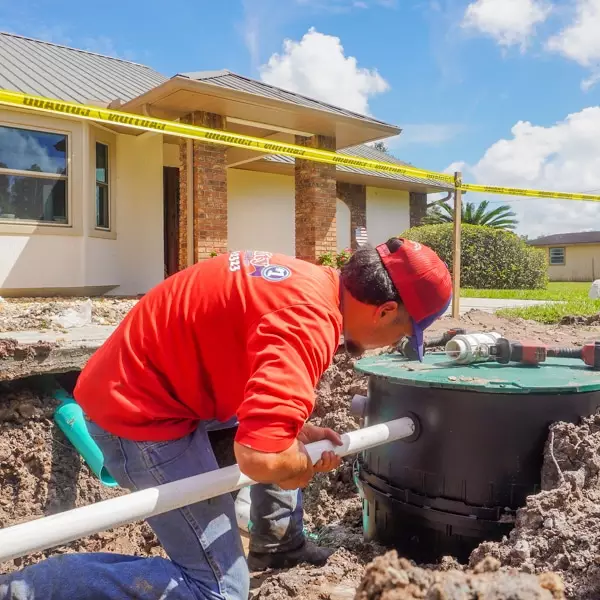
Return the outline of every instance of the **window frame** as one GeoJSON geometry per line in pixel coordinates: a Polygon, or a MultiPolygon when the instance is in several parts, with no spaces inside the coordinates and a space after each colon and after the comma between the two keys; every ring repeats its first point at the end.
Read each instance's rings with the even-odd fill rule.
{"type": "Polygon", "coordinates": [[[40,220],[24,219],[9,219],[0,217],[0,227],[16,228],[21,227],[43,227],[65,229],[73,229],[72,194],[72,157],[73,147],[72,132],[43,125],[37,125],[19,122],[14,122],[4,119],[0,123],[0,127],[25,130],[34,132],[54,134],[64,136],[67,142],[66,163],[66,175],[62,175],[33,171],[5,168],[0,168],[0,174],[4,175],[23,176],[39,179],[61,180],[65,181],[66,223],[40,220]]]}
{"type": "Polygon", "coordinates": [[[549,255],[548,254],[549,262],[549,266],[566,266],[566,246],[553,246],[548,249],[549,255]],[[552,250],[562,250],[562,262],[553,262],[552,257],[552,250]]]}
{"type": "Polygon", "coordinates": [[[112,228],[112,193],[111,189],[112,165],[111,166],[112,153],[110,144],[96,138],[95,137],[94,142],[95,187],[94,190],[94,229],[98,231],[107,232],[111,232],[112,228]],[[104,227],[98,224],[98,216],[99,216],[96,193],[99,186],[106,189],[106,199],[108,204],[107,208],[108,226],[104,227]],[[106,182],[99,181],[96,176],[97,162],[97,154],[98,146],[103,146],[106,150],[106,182]]]}
{"type": "Polygon", "coordinates": [[[117,134],[103,127],[90,123],[87,141],[88,153],[88,173],[85,178],[87,215],[85,219],[87,235],[91,238],[95,238],[113,240],[117,240],[117,178],[116,174],[117,168],[117,134]],[[97,227],[96,214],[96,143],[104,145],[108,148],[108,175],[107,182],[109,190],[109,229],[97,227]]]}

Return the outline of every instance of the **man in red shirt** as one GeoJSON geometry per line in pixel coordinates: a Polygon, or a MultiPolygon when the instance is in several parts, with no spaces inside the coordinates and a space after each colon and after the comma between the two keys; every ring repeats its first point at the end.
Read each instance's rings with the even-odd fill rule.
{"type": "Polygon", "coordinates": [[[314,387],[331,362],[343,334],[346,349],[356,356],[368,349],[393,345],[408,334],[422,359],[424,329],[445,312],[451,299],[451,278],[445,265],[432,250],[415,242],[394,238],[376,248],[359,248],[341,272],[270,252],[232,252],[193,266],[165,280],[144,296],[100,349],[92,356],[79,378],[74,395],[86,414],[90,432],[103,452],[107,469],[122,487],[136,491],[218,468],[208,437],[209,430],[238,425],[233,449],[241,471],[259,483],[251,487],[251,548],[246,562],[237,528],[233,499],[229,494],[151,518],[149,522],[171,560],[106,554],[73,554],[50,559],[15,574],[0,577],[0,599],[33,597],[48,600],[122,598],[244,600],[248,597],[249,569],[282,568],[303,562],[323,564],[331,552],[306,542],[302,529],[301,491],[316,472],[335,469],[341,460],[329,451],[313,467],[303,445],[326,438],[340,445],[338,433],[306,423],[315,405],[314,387]]]}

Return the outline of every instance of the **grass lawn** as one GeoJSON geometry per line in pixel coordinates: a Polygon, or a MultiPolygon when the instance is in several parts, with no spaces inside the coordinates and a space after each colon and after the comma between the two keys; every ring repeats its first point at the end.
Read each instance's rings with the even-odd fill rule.
{"type": "Polygon", "coordinates": [[[583,300],[570,300],[564,303],[558,304],[544,304],[519,308],[514,308],[502,309],[496,313],[500,316],[510,318],[521,318],[547,324],[554,324],[559,323],[565,316],[589,316],[594,315],[600,312],[600,300],[593,300],[585,299],[583,300]]]}
{"type": "Polygon", "coordinates": [[[600,300],[589,300],[588,295],[591,283],[551,282],[546,290],[489,290],[467,289],[461,290],[461,297],[468,298],[490,298],[557,301],[562,304],[545,304],[521,308],[503,309],[498,311],[497,315],[511,318],[517,317],[549,324],[555,324],[560,322],[564,316],[590,316],[600,312],[600,300]]]}
{"type": "Polygon", "coordinates": [[[537,300],[562,301],[583,300],[588,300],[588,295],[591,283],[567,282],[550,282],[547,289],[535,290],[497,290],[475,289],[466,288],[461,290],[461,297],[466,298],[481,298],[537,300]]]}

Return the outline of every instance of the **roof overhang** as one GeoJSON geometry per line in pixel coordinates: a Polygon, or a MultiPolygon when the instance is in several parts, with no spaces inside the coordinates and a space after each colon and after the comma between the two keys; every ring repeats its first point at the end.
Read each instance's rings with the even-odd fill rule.
{"type": "MultiPolygon", "coordinates": [[[[348,172],[338,168],[336,171],[336,180],[338,181],[380,188],[400,190],[411,192],[430,194],[437,193],[447,193],[449,189],[425,183],[423,184],[403,181],[385,177],[377,176],[375,172],[371,175],[348,172]]],[[[289,176],[294,176],[294,164],[274,162],[264,160],[259,160],[234,166],[235,168],[250,171],[278,174],[289,176]]]]}
{"type": "Polygon", "coordinates": [[[596,246],[600,245],[600,240],[596,241],[584,242],[570,242],[566,241],[548,242],[537,243],[534,241],[528,241],[528,245],[535,247],[541,248],[558,247],[583,246],[596,246]]]}
{"type": "Polygon", "coordinates": [[[391,125],[337,114],[266,97],[179,76],[175,76],[162,84],[120,106],[120,110],[153,117],[174,120],[195,111],[206,111],[224,116],[228,118],[227,131],[259,136],[259,132],[278,133],[280,141],[294,142],[296,135],[310,136],[315,135],[335,136],[337,149],[345,148],[398,135],[402,129],[391,125]]]}

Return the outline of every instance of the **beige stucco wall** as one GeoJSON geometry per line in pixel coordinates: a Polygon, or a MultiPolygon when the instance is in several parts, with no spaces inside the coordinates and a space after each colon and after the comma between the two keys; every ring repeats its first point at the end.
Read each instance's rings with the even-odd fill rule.
{"type": "MultiPolygon", "coordinates": [[[[293,255],[295,254],[295,201],[294,180],[293,176],[268,174],[231,168],[228,172],[228,245],[230,249],[254,248],[293,255]]],[[[367,230],[370,243],[379,243],[409,227],[409,192],[367,187],[367,230]]],[[[350,246],[351,234],[350,210],[345,203],[338,199],[336,209],[337,249],[341,250],[350,246]]]]}
{"type": "Polygon", "coordinates": [[[232,169],[228,169],[228,249],[254,249],[294,255],[295,251],[295,197],[294,178],[289,176],[270,174],[232,169]]]}
{"type": "Polygon", "coordinates": [[[0,124],[12,126],[67,133],[69,147],[68,226],[47,225],[0,222],[0,295],[17,295],[53,293],[101,293],[113,288],[113,294],[135,294],[145,292],[163,278],[163,192],[162,181],[163,147],[162,136],[150,133],[138,137],[115,134],[86,122],[63,118],[42,116],[21,111],[3,110],[0,116],[0,124]],[[108,144],[110,156],[111,231],[95,230],[95,141],[108,144]]]}
{"type": "MultiPolygon", "coordinates": [[[[600,278],[600,244],[590,244],[588,245],[581,245],[565,246],[565,265],[549,265],[548,270],[549,279],[552,281],[571,281],[590,282],[596,279],[600,278]]],[[[548,257],[549,259],[549,249],[545,248],[548,257]]]]}
{"type": "Polygon", "coordinates": [[[369,243],[375,245],[385,242],[390,238],[399,234],[410,226],[410,197],[409,192],[379,188],[367,187],[366,194],[367,231],[369,243]]]}
{"type": "Polygon", "coordinates": [[[169,143],[165,143],[163,149],[163,165],[169,167],[179,167],[180,165],[179,148],[178,144],[169,143]]]}
{"type": "MultiPolygon", "coordinates": [[[[133,294],[144,293],[164,279],[163,180],[163,144],[161,135],[151,133],[137,137],[122,135],[118,136],[117,233],[118,279],[120,286],[115,292],[119,294],[133,294]]],[[[112,256],[105,250],[106,259],[112,256]]]]}
{"type": "Polygon", "coordinates": [[[351,247],[351,212],[347,204],[338,198],[336,204],[336,222],[337,248],[338,252],[351,247]]]}

